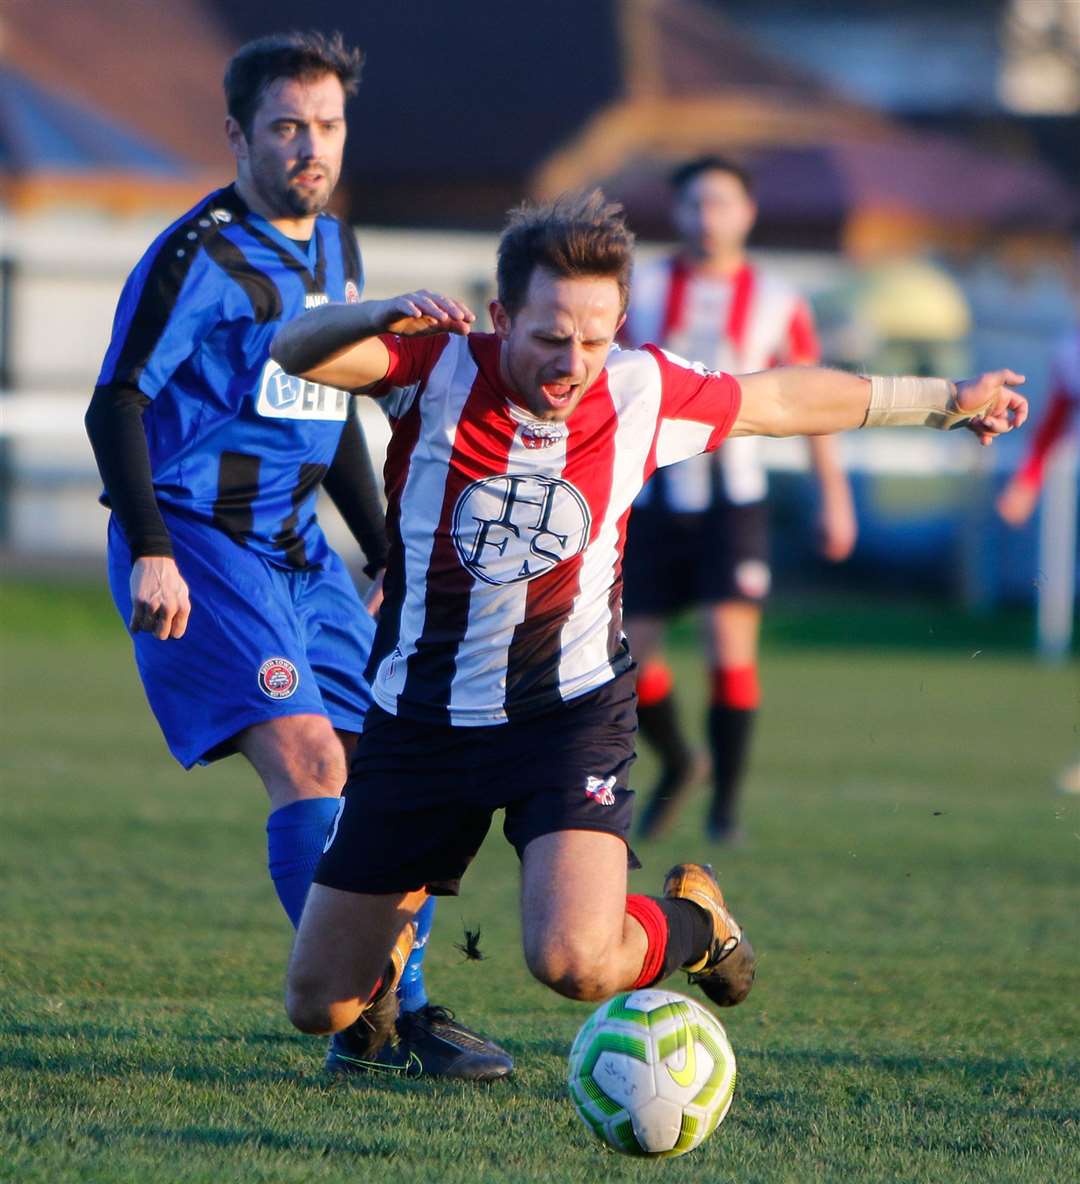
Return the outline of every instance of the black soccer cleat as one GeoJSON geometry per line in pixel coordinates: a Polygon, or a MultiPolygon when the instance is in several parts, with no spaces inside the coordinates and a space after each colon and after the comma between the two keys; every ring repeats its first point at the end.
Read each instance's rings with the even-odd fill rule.
{"type": "Polygon", "coordinates": [[[347,1073],[381,1068],[378,1058],[386,1045],[396,1045],[395,1022],[398,1016],[399,1005],[396,989],[413,946],[416,928],[411,921],[403,927],[392,949],[386,971],[376,993],[355,1022],[332,1037],[324,1066],[330,1072],[347,1073]]]}
{"type": "Polygon", "coordinates": [[[728,910],[711,866],[687,863],[672,868],[665,878],[663,892],[665,897],[691,900],[707,914],[712,924],[712,935],[708,948],[700,959],[684,965],[691,983],[699,985],[708,998],[719,1006],[733,1006],[743,1001],[753,985],[756,967],[756,956],[741,927],[728,910]]]}
{"type": "Polygon", "coordinates": [[[400,1054],[405,1059],[413,1058],[420,1063],[422,1075],[482,1082],[493,1081],[508,1076],[514,1068],[513,1060],[507,1052],[491,1040],[457,1022],[452,1011],[445,1007],[429,1004],[419,1010],[400,1013],[396,1025],[400,1054]]]}

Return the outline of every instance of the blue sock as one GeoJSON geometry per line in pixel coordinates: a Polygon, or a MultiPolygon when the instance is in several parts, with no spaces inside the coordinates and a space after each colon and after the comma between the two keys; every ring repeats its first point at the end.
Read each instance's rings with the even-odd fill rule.
{"type": "Polygon", "coordinates": [[[317,797],[298,800],[272,812],[267,820],[268,868],[280,901],[294,927],[298,926],[307,894],[324,847],[327,834],[338,810],[339,799],[335,797],[317,797]]]}
{"type": "Polygon", "coordinates": [[[402,1011],[416,1011],[426,1006],[428,1001],[423,974],[423,962],[435,912],[436,899],[430,896],[414,918],[417,929],[415,943],[402,975],[398,988],[399,1005],[402,1011]]]}

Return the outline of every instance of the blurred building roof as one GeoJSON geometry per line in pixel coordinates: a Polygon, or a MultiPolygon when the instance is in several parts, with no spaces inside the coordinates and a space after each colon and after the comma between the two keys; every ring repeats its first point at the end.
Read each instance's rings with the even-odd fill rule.
{"type": "Polygon", "coordinates": [[[62,95],[53,93],[0,61],[0,170],[8,174],[24,174],[34,171],[76,172],[94,169],[129,170],[172,176],[190,173],[190,165],[150,141],[101,114],[62,95]]]}
{"type": "Polygon", "coordinates": [[[91,3],[73,3],[69,0],[34,0],[0,7],[0,58],[39,86],[99,112],[192,165],[213,169],[232,166],[222,133],[223,121],[222,73],[233,46],[206,0],[171,0],[166,4],[148,3],[144,0],[95,0],[91,3]]]}
{"type": "Polygon", "coordinates": [[[307,0],[300,17],[292,0],[174,0],[167,6],[136,0],[97,0],[89,6],[62,0],[38,0],[5,7],[0,18],[0,57],[37,87],[85,106],[161,154],[221,180],[233,171],[222,132],[221,74],[231,50],[252,37],[298,25],[340,31],[367,53],[362,87],[352,107],[341,202],[352,219],[370,223],[491,228],[525,194],[539,196],[603,181],[624,198],[639,231],[667,235],[664,173],[673,161],[708,150],[747,155],[759,171],[765,235],[796,232],[808,243],[834,243],[854,217],[864,226],[902,215],[911,225],[947,222],[984,226],[1055,226],[1073,213],[1074,195],[1044,167],[943,138],[924,140],[887,116],[841,95],[809,73],[765,53],[703,0],[550,0],[541,5],[508,5],[502,0],[470,0],[468,7],[427,0],[376,6],[332,0],[307,0]]]}
{"type": "Polygon", "coordinates": [[[35,0],[34,4],[7,5],[0,13],[0,195],[7,204],[24,208],[79,205],[128,212],[148,207],[181,208],[206,188],[210,174],[217,179],[228,158],[221,144],[221,97],[198,86],[199,77],[218,79],[228,47],[213,34],[213,23],[198,0],[177,0],[162,9],[136,0],[95,0],[94,5],[77,5],[55,0],[35,0]]]}

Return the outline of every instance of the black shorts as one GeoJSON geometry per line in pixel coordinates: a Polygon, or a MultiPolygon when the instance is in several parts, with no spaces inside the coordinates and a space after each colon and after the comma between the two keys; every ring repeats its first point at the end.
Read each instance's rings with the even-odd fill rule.
{"type": "MultiPolygon", "coordinates": [[[[435,725],[394,716],[376,706],[371,708],[355,752],[339,812],[315,876],[315,882],[346,891],[373,894],[404,892],[424,887],[436,895],[456,895],[462,875],[487,834],[495,809],[505,808],[504,832],[520,856],[531,839],[570,828],[612,833],[625,842],[630,828],[634,793],[627,786],[636,730],[635,669],[631,669],[602,687],[543,714],[499,725],[472,727],[435,725]]],[[[631,866],[639,865],[627,847],[631,866]]]]}
{"type": "Polygon", "coordinates": [[[687,607],[730,600],[761,604],[768,594],[770,579],[766,502],[760,501],[741,505],[722,503],[700,512],[681,513],[644,506],[630,512],[625,555],[623,602],[625,615],[669,616],[687,607]]]}

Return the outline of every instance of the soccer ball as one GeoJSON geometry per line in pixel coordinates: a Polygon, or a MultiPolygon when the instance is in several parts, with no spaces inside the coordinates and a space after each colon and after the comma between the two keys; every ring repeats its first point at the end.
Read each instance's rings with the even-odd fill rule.
{"type": "Polygon", "coordinates": [[[680,1155],[698,1146],[720,1124],[730,1108],[736,1079],[735,1057],[721,1022],[693,1000],[671,991],[644,989],[618,995],[600,1006],[579,1030],[572,1046],[569,1063],[569,1091],[580,1117],[596,1135],[616,1150],[633,1156],[664,1157],[680,1155]]]}

